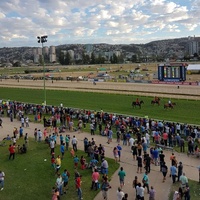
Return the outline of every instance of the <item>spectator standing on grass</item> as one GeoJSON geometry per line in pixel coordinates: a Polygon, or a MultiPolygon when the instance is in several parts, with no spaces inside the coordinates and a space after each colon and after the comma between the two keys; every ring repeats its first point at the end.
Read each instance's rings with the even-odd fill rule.
{"type": "Polygon", "coordinates": [[[79,200],[83,199],[82,196],[82,191],[81,186],[82,180],[81,182],[82,175],[77,175],[76,179],[75,180],[76,187],[77,191],[78,197],[79,200]]]}
{"type": "Polygon", "coordinates": [[[53,137],[50,141],[50,147],[51,151],[50,154],[54,153],[55,145],[55,140],[54,142],[53,137]]]}
{"type": "Polygon", "coordinates": [[[62,195],[63,193],[62,188],[63,190],[62,186],[63,188],[63,182],[61,174],[58,174],[58,176],[56,180],[56,186],[59,191],[59,195],[62,195]]]}
{"type": "Polygon", "coordinates": [[[0,190],[3,190],[4,189],[4,185],[5,173],[4,172],[0,170],[0,187],[1,189],[0,190]]]}
{"type": "Polygon", "coordinates": [[[13,160],[15,159],[15,145],[13,144],[11,145],[9,145],[9,151],[10,155],[9,156],[9,160],[10,160],[12,156],[13,160]]]}
{"type": "Polygon", "coordinates": [[[65,148],[65,144],[63,142],[60,146],[60,151],[62,156],[61,157],[62,160],[64,158],[65,148]]]}
{"type": "Polygon", "coordinates": [[[188,185],[188,179],[185,174],[184,172],[180,177],[181,186],[182,190],[184,190],[186,186],[187,183],[188,185]]]}

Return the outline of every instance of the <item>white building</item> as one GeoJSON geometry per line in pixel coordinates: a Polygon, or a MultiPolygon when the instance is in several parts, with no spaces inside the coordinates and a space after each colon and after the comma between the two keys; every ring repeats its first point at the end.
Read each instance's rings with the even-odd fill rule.
{"type": "Polygon", "coordinates": [[[188,47],[189,55],[192,56],[196,53],[199,54],[199,42],[195,40],[195,36],[193,37],[188,37],[188,47]]]}

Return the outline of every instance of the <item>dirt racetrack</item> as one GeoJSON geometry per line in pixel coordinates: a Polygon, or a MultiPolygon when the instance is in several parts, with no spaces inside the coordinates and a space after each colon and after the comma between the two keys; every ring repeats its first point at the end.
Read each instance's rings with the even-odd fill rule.
{"type": "MultiPolygon", "coordinates": [[[[164,97],[168,98],[187,99],[200,100],[200,86],[184,85],[180,85],[179,90],[177,85],[169,85],[155,84],[133,83],[111,82],[97,82],[95,86],[92,82],[84,81],[56,81],[46,80],[45,85],[46,89],[62,90],[85,91],[89,92],[90,91],[94,92],[113,93],[117,93],[134,95],[143,96],[158,96],[162,98],[164,97]]],[[[43,80],[18,80],[20,81],[9,79],[0,81],[0,87],[27,88],[44,89],[44,84],[43,80]]]]}

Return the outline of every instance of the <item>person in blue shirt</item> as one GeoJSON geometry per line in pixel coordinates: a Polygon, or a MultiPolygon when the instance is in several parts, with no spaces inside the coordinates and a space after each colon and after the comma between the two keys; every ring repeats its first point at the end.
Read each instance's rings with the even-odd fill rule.
{"type": "Polygon", "coordinates": [[[174,162],[170,168],[170,173],[172,174],[170,174],[172,178],[173,183],[177,182],[176,181],[177,169],[177,167],[176,169],[174,162]]]}
{"type": "Polygon", "coordinates": [[[157,167],[158,163],[159,152],[157,148],[155,148],[152,153],[153,153],[154,162],[157,167]]]}
{"type": "Polygon", "coordinates": [[[77,154],[74,158],[74,166],[76,170],[78,166],[79,158],[77,156],[77,154]]]}
{"type": "Polygon", "coordinates": [[[62,134],[60,134],[60,144],[61,146],[64,141],[64,138],[62,134]]]}
{"type": "Polygon", "coordinates": [[[120,144],[118,144],[117,147],[119,159],[119,163],[120,161],[122,148],[120,145],[120,144]]]}
{"type": "Polygon", "coordinates": [[[21,126],[19,130],[20,138],[23,137],[23,128],[21,126]]]}
{"type": "Polygon", "coordinates": [[[68,185],[69,178],[66,168],[62,174],[63,185],[64,189],[63,187],[64,194],[66,194],[67,187],[68,185]]]}
{"type": "Polygon", "coordinates": [[[62,159],[63,159],[65,151],[65,144],[63,142],[60,147],[60,151],[62,155],[61,158],[62,159]]]}

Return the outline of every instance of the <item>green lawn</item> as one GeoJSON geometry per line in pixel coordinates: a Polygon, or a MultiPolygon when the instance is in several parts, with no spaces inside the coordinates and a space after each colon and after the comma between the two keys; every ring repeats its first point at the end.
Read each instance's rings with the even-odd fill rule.
{"type": "MultiPolygon", "coordinates": [[[[31,139],[29,142],[29,146],[27,154],[16,154],[15,160],[8,160],[8,149],[9,141],[5,147],[0,146],[0,156],[1,164],[0,169],[5,172],[6,177],[5,180],[5,185],[4,189],[1,193],[0,199],[5,200],[25,199],[38,200],[38,199],[47,200],[51,199],[51,188],[55,185],[56,177],[53,168],[51,167],[50,154],[50,150],[46,144],[42,143],[37,143],[31,139]],[[48,161],[44,161],[45,158],[48,161]]],[[[62,162],[61,173],[66,168],[70,171],[69,189],[65,198],[70,200],[77,199],[77,194],[75,189],[74,180],[74,169],[73,160],[71,157],[69,152],[67,152],[62,162]]],[[[81,170],[79,165],[79,170],[78,170],[83,177],[82,178],[83,184],[82,182],[83,197],[87,195],[87,200],[93,200],[97,193],[97,192],[90,190],[91,182],[91,169],[81,170]]],[[[118,169],[119,165],[118,163],[116,164],[113,159],[107,159],[109,163],[109,177],[118,169]]],[[[79,158],[83,155],[86,157],[85,153],[79,150],[77,154],[79,158]]],[[[55,155],[59,155],[59,146],[57,146],[55,155]]],[[[18,143],[22,144],[23,140],[18,143]]]]}
{"type": "MultiPolygon", "coordinates": [[[[108,112],[142,117],[147,116],[154,119],[166,120],[185,123],[196,124],[200,124],[199,117],[200,101],[173,99],[171,100],[177,104],[173,109],[164,109],[163,106],[169,99],[161,99],[161,106],[154,105],[154,106],[150,103],[153,98],[151,97],[138,97],[145,102],[140,110],[137,106],[137,108],[132,108],[131,104],[133,100],[137,99],[137,96],[118,94],[109,94],[86,92],[64,91],[51,90],[47,90],[47,105],[60,105],[60,103],[67,107],[79,108],[83,109],[100,110],[102,109],[106,112],[108,112]]],[[[8,99],[32,103],[42,104],[44,98],[44,94],[43,90],[33,89],[4,88],[1,88],[1,99],[8,99]]]]}

